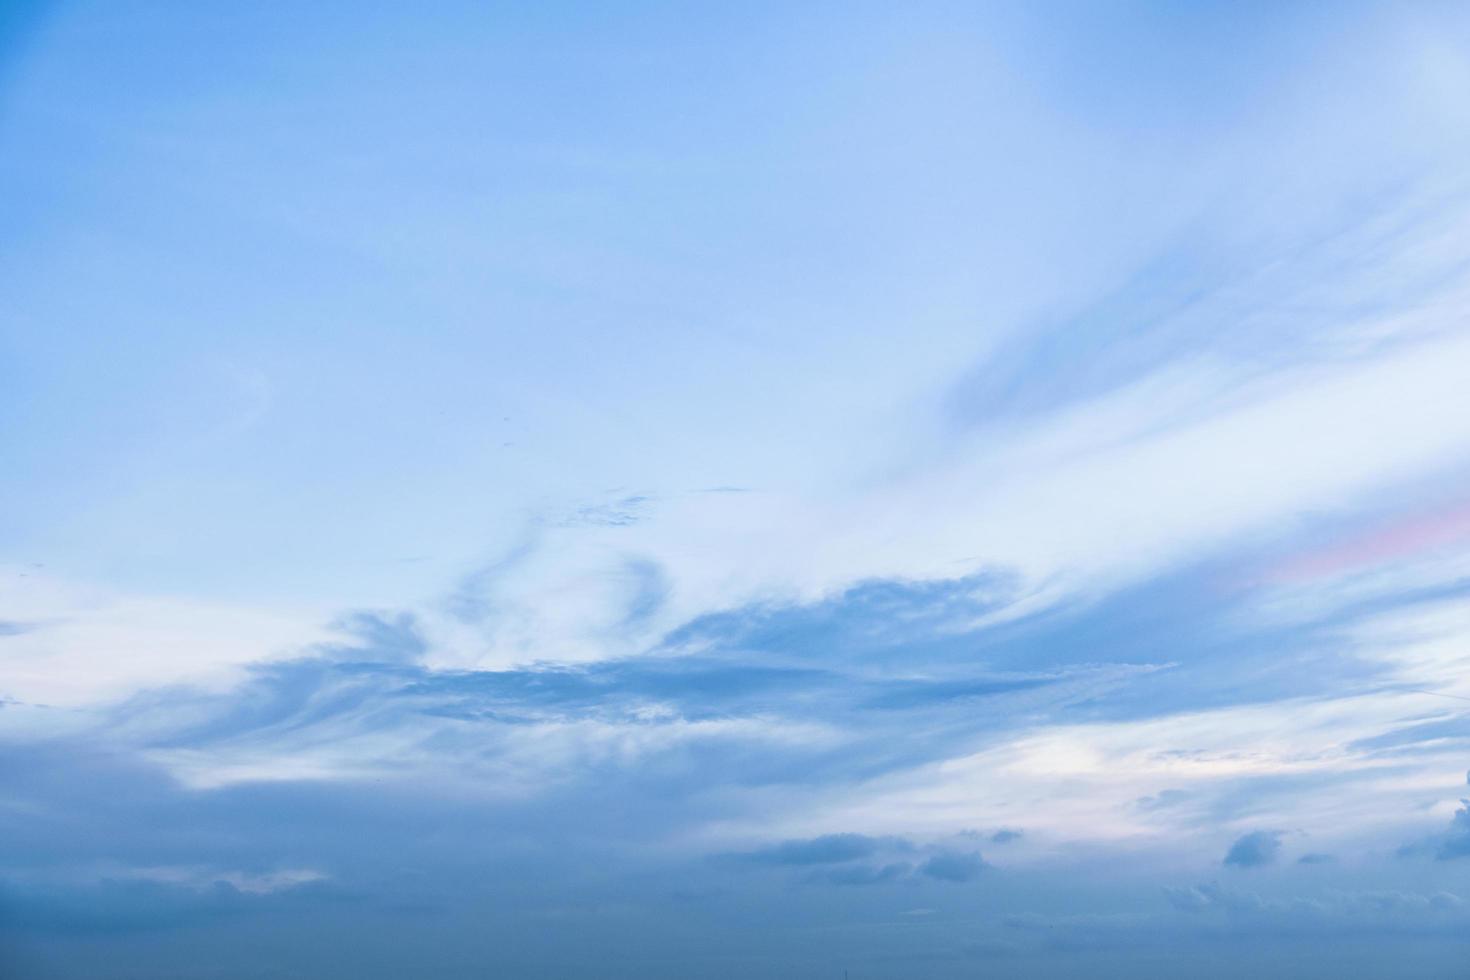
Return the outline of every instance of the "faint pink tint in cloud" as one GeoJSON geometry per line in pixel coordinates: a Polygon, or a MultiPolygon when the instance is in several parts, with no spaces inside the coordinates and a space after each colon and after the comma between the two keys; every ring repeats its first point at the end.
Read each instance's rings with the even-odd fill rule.
{"type": "Polygon", "coordinates": [[[1278,582],[1302,581],[1328,577],[1406,558],[1423,556],[1459,544],[1470,543],[1470,499],[1461,498],[1430,510],[1390,518],[1329,545],[1309,549],[1284,560],[1271,569],[1267,577],[1278,582]]]}

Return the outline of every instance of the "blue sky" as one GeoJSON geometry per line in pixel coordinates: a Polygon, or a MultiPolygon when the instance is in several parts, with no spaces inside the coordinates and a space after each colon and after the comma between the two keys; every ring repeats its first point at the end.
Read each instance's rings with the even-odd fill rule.
{"type": "Polygon", "coordinates": [[[1470,17],[1451,4],[744,4],[187,4],[9,3],[0,16],[0,441],[0,972],[19,977],[978,977],[1458,977],[1470,947],[1470,324],[1470,17]]]}

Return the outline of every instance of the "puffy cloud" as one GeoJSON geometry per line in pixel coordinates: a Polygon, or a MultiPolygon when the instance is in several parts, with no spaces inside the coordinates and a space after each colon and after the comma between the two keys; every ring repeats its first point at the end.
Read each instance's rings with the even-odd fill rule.
{"type": "Polygon", "coordinates": [[[1450,828],[1441,841],[1435,851],[1436,858],[1440,860],[1451,860],[1470,856],[1470,800],[1462,800],[1452,819],[1450,828]]]}
{"type": "MultiPolygon", "coordinates": [[[[1400,858],[1422,857],[1431,855],[1438,861],[1451,861],[1470,856],[1470,799],[1461,799],[1459,807],[1454,811],[1448,829],[1441,833],[1429,836],[1401,846],[1396,852],[1400,858]]],[[[1467,774],[1467,783],[1470,783],[1470,774],[1467,774]]]]}

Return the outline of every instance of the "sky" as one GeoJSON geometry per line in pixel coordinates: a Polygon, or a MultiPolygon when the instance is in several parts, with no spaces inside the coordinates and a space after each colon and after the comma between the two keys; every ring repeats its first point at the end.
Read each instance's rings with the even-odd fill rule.
{"type": "Polygon", "coordinates": [[[376,3],[9,2],[0,5],[0,977],[28,980],[207,978],[1130,978],[1452,978],[1470,971],[1470,103],[1470,11],[1454,3],[376,3]]]}

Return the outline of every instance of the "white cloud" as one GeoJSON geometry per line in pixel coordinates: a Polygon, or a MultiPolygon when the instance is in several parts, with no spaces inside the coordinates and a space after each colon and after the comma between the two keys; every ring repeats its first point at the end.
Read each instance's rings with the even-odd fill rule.
{"type": "Polygon", "coordinates": [[[184,597],[131,594],[75,583],[33,568],[0,568],[7,587],[0,591],[0,620],[21,623],[23,630],[0,637],[0,695],[18,701],[61,708],[82,707],[125,697],[145,688],[191,684],[220,690],[241,678],[244,666],[273,658],[298,655],[307,645],[327,639],[325,610],[265,608],[205,601],[184,597]]]}
{"type": "Polygon", "coordinates": [[[328,875],[320,871],[307,868],[292,868],[261,872],[221,869],[191,865],[187,866],[108,866],[98,871],[98,878],[139,880],[182,887],[202,891],[224,884],[248,895],[268,895],[329,879],[328,875]]]}

